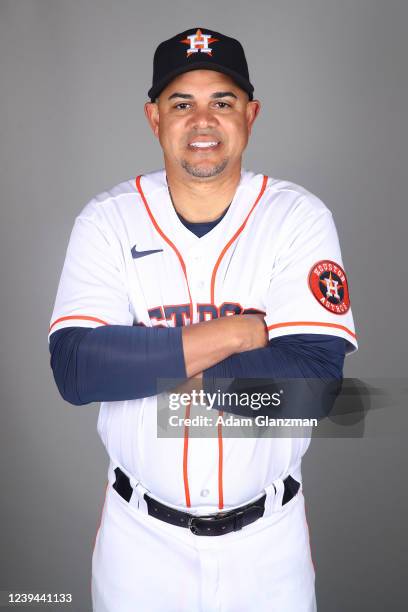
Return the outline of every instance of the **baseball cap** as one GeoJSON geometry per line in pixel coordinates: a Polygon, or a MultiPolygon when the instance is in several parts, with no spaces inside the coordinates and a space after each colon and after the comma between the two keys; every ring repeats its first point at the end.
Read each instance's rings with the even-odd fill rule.
{"type": "Polygon", "coordinates": [[[148,92],[150,98],[153,102],[161,91],[176,77],[186,72],[197,69],[204,69],[218,71],[229,76],[244,90],[249,94],[249,99],[252,100],[254,88],[250,82],[246,57],[241,43],[237,40],[210,29],[202,28],[191,28],[159,44],[155,51],[153,65],[153,79],[152,86],[148,92]]]}

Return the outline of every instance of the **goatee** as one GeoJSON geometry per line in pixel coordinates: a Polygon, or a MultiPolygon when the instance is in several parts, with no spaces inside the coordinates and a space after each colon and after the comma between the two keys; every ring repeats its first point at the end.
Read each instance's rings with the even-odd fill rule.
{"type": "Polygon", "coordinates": [[[181,164],[184,169],[192,176],[199,178],[208,178],[216,176],[222,172],[226,168],[228,161],[227,159],[223,159],[219,164],[211,166],[206,167],[198,166],[191,164],[185,160],[182,160],[181,164]]]}

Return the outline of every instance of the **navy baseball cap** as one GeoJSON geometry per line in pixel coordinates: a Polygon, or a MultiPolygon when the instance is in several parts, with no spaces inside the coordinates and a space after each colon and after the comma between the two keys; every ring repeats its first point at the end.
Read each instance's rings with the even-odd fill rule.
{"type": "Polygon", "coordinates": [[[239,41],[210,29],[202,28],[191,28],[159,44],[154,54],[153,69],[153,79],[152,86],[148,92],[150,98],[153,102],[163,89],[176,77],[191,70],[204,69],[218,71],[231,77],[237,84],[241,88],[248,93],[250,101],[252,100],[254,88],[250,82],[247,62],[243,48],[239,41]]]}

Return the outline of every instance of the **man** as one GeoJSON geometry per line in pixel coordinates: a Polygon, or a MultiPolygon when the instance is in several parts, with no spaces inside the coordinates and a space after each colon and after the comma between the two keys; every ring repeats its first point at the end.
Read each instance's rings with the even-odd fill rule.
{"type": "Polygon", "coordinates": [[[302,494],[301,459],[310,442],[310,438],[226,438],[221,424],[214,438],[190,438],[187,425],[183,438],[157,438],[157,380],[201,381],[204,388],[211,388],[217,378],[341,378],[344,355],[357,347],[345,273],[331,213],[319,199],[298,185],[242,170],[242,156],[261,105],[254,99],[244,52],[239,42],[212,30],[193,28],[161,43],[155,52],[153,82],[145,108],[146,118],[163,151],[165,169],[127,181],[94,198],[77,217],[68,248],[50,327],[51,366],[62,397],[74,404],[102,401],[97,427],[110,458],[109,483],[93,556],[92,598],[95,612],[166,611],[245,611],[308,612],[315,610],[314,575],[302,494]]]}

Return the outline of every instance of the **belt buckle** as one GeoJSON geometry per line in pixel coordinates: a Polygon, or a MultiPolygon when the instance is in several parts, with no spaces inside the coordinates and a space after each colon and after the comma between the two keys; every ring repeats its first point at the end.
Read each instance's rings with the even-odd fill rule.
{"type": "MultiPolygon", "coordinates": [[[[210,531],[211,527],[205,526],[212,523],[220,522],[233,516],[234,517],[233,532],[242,529],[242,518],[245,513],[244,509],[240,511],[231,510],[224,513],[218,513],[214,515],[190,516],[188,520],[188,527],[194,535],[210,535],[205,531],[210,531]],[[200,529],[200,521],[202,524],[202,529],[200,529]]],[[[220,525],[221,532],[226,529],[226,525],[220,525]]],[[[218,535],[223,535],[223,533],[219,533],[218,535]]]]}
{"type": "MultiPolygon", "coordinates": [[[[194,515],[189,517],[188,522],[188,527],[194,535],[205,535],[205,533],[201,533],[199,522],[206,524],[213,522],[219,517],[219,513],[214,515],[194,515]]],[[[208,532],[210,529],[208,526],[207,528],[208,532]]]]}

